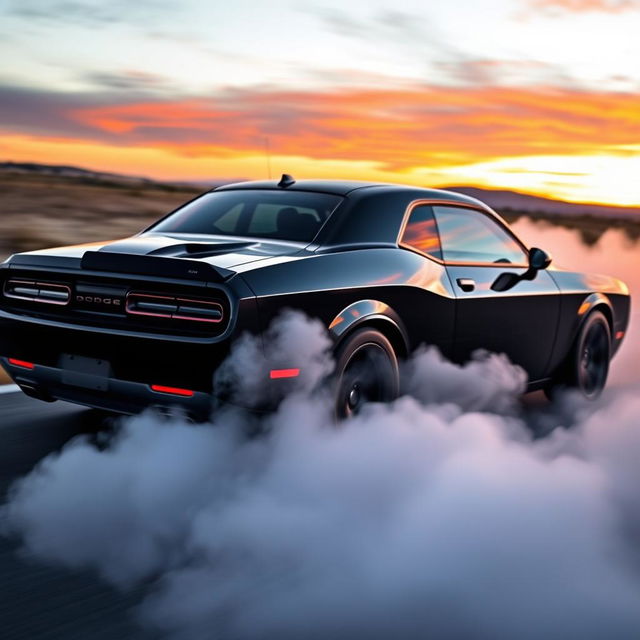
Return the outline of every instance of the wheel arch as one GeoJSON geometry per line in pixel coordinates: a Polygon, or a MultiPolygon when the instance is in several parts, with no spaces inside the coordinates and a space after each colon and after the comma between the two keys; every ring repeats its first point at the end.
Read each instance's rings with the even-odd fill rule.
{"type": "Polygon", "coordinates": [[[555,375],[558,371],[565,367],[566,360],[571,353],[585,323],[590,316],[594,311],[598,311],[602,312],[606,319],[613,339],[614,327],[614,313],[612,304],[608,297],[601,293],[591,293],[586,296],[578,308],[571,332],[562,352],[562,355],[552,373],[555,375]]]}
{"type": "Polygon", "coordinates": [[[388,304],[375,300],[368,299],[354,302],[337,314],[329,325],[329,333],[337,346],[356,330],[365,327],[371,327],[377,329],[391,342],[397,357],[401,359],[407,357],[410,350],[407,332],[399,315],[388,304]]]}
{"type": "Polygon", "coordinates": [[[585,298],[578,310],[579,319],[574,332],[574,341],[588,317],[596,310],[602,312],[607,320],[611,334],[613,335],[614,329],[614,315],[612,303],[607,296],[601,293],[592,293],[585,298]]]}

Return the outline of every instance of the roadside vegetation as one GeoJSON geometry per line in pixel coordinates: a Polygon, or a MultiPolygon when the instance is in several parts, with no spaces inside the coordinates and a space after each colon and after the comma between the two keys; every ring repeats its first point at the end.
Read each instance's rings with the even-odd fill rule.
{"type": "Polygon", "coordinates": [[[61,245],[114,239],[138,232],[153,221],[205,189],[193,186],[165,184],[139,179],[126,179],[79,176],[50,175],[10,170],[0,170],[0,258],[4,259],[12,253],[61,245]]]}

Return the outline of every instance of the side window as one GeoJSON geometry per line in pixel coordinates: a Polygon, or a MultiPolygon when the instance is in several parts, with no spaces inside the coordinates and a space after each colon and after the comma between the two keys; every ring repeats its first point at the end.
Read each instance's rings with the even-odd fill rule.
{"type": "Polygon", "coordinates": [[[488,216],[478,211],[458,207],[442,206],[433,206],[442,245],[442,253],[444,261],[462,262],[527,264],[527,256],[517,241],[505,230],[488,216]]]}
{"type": "Polygon", "coordinates": [[[428,205],[418,205],[412,211],[403,233],[401,240],[402,244],[413,248],[422,253],[427,254],[442,260],[442,253],[437,229],[432,207],[428,205]]]}

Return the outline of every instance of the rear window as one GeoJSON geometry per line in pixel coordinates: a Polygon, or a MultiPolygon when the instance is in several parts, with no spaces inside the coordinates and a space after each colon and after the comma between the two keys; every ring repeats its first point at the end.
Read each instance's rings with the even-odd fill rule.
{"type": "Polygon", "coordinates": [[[153,227],[151,231],[198,234],[243,236],[311,242],[325,221],[341,201],[341,197],[328,194],[294,191],[254,190],[232,190],[207,193],[186,205],[153,227]]]}

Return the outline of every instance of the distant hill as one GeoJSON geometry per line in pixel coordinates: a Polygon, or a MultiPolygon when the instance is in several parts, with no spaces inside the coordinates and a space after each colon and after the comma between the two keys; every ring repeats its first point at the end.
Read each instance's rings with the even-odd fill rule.
{"type": "Polygon", "coordinates": [[[108,172],[98,171],[70,165],[53,165],[28,162],[20,163],[8,161],[0,163],[0,172],[5,173],[59,177],[65,179],[73,179],[111,184],[113,186],[134,186],[143,185],[174,188],[179,187],[194,188],[192,187],[210,188],[231,182],[230,180],[214,179],[210,181],[167,181],[157,180],[141,176],[134,176],[108,172]]]}
{"type": "Polygon", "coordinates": [[[628,219],[629,217],[640,218],[640,207],[623,207],[604,205],[573,203],[506,190],[498,190],[461,186],[443,187],[448,190],[464,194],[481,200],[500,212],[515,212],[537,214],[548,214],[564,216],[590,216],[602,218],[609,218],[628,219]]]}
{"type": "MultiPolygon", "coordinates": [[[[444,188],[474,197],[483,201],[504,215],[515,214],[530,214],[534,217],[539,216],[547,217],[555,215],[565,217],[579,217],[588,216],[607,219],[640,220],[640,207],[623,207],[603,205],[573,203],[506,190],[498,190],[464,186],[453,186],[444,188]]],[[[166,190],[199,188],[203,190],[243,179],[213,179],[209,181],[161,181],[145,177],[97,171],[70,165],[52,165],[29,162],[20,163],[8,161],[0,163],[0,174],[17,174],[74,180],[81,183],[117,187],[132,187],[143,186],[166,190]]]]}
{"type": "Polygon", "coordinates": [[[30,162],[18,163],[9,161],[0,163],[0,171],[6,171],[18,173],[34,174],[65,177],[80,178],[87,177],[97,179],[114,179],[132,182],[144,182],[151,183],[155,181],[146,178],[92,170],[74,166],[66,165],[50,165],[30,162]]]}

